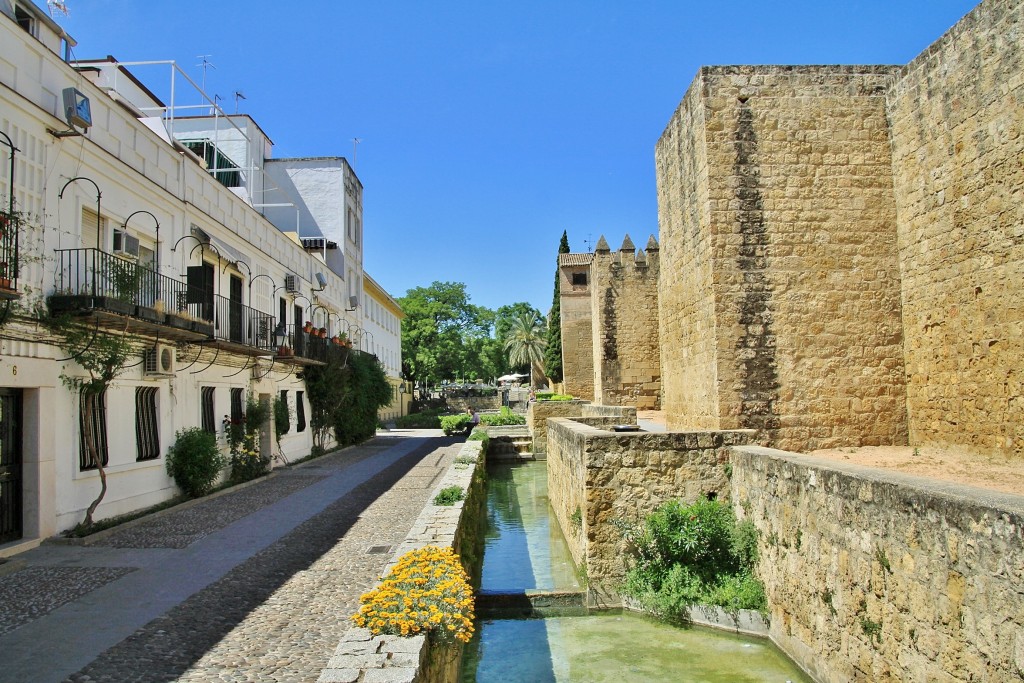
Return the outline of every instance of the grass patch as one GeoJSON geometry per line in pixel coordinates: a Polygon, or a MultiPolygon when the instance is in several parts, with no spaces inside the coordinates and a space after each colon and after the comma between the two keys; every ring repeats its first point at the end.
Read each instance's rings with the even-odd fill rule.
{"type": "Polygon", "coordinates": [[[464,499],[464,491],[461,486],[454,485],[443,489],[433,498],[433,504],[439,506],[450,506],[464,499]]]}

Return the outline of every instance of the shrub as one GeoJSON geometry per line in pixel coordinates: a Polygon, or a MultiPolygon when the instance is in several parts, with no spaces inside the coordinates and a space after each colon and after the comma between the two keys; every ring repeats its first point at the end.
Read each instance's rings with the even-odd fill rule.
{"type": "Polygon", "coordinates": [[[444,431],[445,435],[449,436],[457,432],[465,431],[471,421],[471,416],[464,413],[459,414],[440,416],[440,426],[444,431]]]}
{"type": "Polygon", "coordinates": [[[396,427],[408,429],[437,429],[441,428],[440,415],[440,411],[434,410],[417,413],[413,413],[400,417],[395,420],[396,427]]]}
{"type": "Polygon", "coordinates": [[[482,452],[487,453],[488,451],[490,439],[487,433],[484,429],[476,428],[470,435],[466,441],[482,441],[482,452]]]}
{"type": "Polygon", "coordinates": [[[474,603],[473,592],[458,556],[449,548],[427,546],[404,554],[378,587],[362,596],[360,610],[350,618],[358,626],[367,628],[375,635],[391,635],[412,636],[427,632],[440,642],[462,641],[467,643],[473,635],[474,603]]]}
{"type": "Polygon", "coordinates": [[[220,472],[227,464],[217,445],[216,436],[197,427],[176,431],[176,440],[168,451],[166,458],[166,469],[182,492],[191,497],[199,497],[205,495],[212,487],[220,472]]]}
{"type": "Polygon", "coordinates": [[[552,392],[537,392],[535,395],[538,400],[561,401],[568,401],[573,400],[574,396],[563,394],[559,394],[552,392]]]}
{"type": "Polygon", "coordinates": [[[728,609],[766,609],[766,599],[763,587],[754,574],[757,557],[757,530],[750,521],[737,524],[731,508],[717,501],[701,500],[691,505],[684,505],[678,501],[665,502],[649,515],[641,529],[625,528],[626,537],[633,547],[633,557],[622,592],[637,599],[647,608],[671,620],[682,619],[688,607],[695,604],[719,605],[728,609]]]}
{"type": "Polygon", "coordinates": [[[276,438],[279,445],[282,437],[290,431],[291,421],[291,412],[286,401],[282,400],[279,396],[274,398],[273,403],[273,411],[275,424],[276,438]]]}
{"type": "Polygon", "coordinates": [[[461,486],[453,485],[443,489],[437,494],[433,500],[433,504],[439,506],[450,506],[464,499],[464,492],[461,486]]]}
{"type": "Polygon", "coordinates": [[[490,426],[521,425],[526,423],[525,416],[516,413],[506,406],[502,406],[499,414],[481,414],[481,423],[490,426]]]}

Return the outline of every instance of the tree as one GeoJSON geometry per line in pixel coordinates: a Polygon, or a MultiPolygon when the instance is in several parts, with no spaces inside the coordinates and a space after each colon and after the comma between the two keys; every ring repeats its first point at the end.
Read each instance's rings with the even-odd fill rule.
{"type": "Polygon", "coordinates": [[[505,348],[509,355],[511,365],[528,364],[531,369],[531,386],[536,386],[538,378],[543,377],[543,365],[544,351],[546,344],[546,330],[542,321],[538,322],[529,316],[524,315],[513,318],[511,327],[505,343],[505,348]]]}
{"type": "MultiPolygon", "coordinates": [[[[554,382],[563,382],[562,346],[560,316],[560,276],[558,263],[556,259],[555,281],[552,307],[548,317],[548,327],[547,344],[544,357],[544,364],[546,375],[554,382]]],[[[569,244],[566,231],[563,231],[558,251],[559,255],[570,252],[569,244]]]]}
{"type": "Polygon", "coordinates": [[[130,338],[120,335],[104,333],[89,327],[74,323],[67,317],[46,320],[48,328],[57,337],[58,343],[89,376],[84,377],[71,375],[62,370],[60,376],[63,383],[73,394],[79,397],[81,413],[82,437],[89,465],[97,470],[101,485],[99,493],[88,508],[81,526],[87,528],[93,525],[93,515],[107,492],[107,480],[103,455],[99,452],[97,436],[94,432],[96,399],[102,397],[115,378],[123,372],[129,359],[136,355],[135,345],[130,338]]]}
{"type": "MultiPolygon", "coordinates": [[[[495,317],[495,338],[498,348],[502,350],[501,364],[503,368],[509,361],[508,356],[503,352],[515,319],[521,317],[526,317],[538,324],[543,324],[543,314],[527,302],[517,302],[512,304],[499,307],[495,317]]],[[[523,373],[531,371],[529,363],[525,362],[518,365],[513,364],[507,369],[511,372],[523,373]]]]}
{"type": "Polygon", "coordinates": [[[477,311],[471,305],[463,283],[434,281],[429,287],[419,287],[409,290],[398,302],[406,316],[402,324],[402,340],[403,374],[406,379],[417,383],[436,382],[453,377],[462,370],[465,360],[463,331],[475,323],[477,311]]]}

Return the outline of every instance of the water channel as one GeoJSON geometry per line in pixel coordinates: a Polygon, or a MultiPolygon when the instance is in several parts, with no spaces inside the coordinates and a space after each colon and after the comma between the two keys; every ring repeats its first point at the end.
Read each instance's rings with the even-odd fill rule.
{"type": "MultiPolygon", "coordinates": [[[[585,683],[645,681],[700,682],[704,683],[747,682],[812,683],[810,679],[770,642],[697,627],[677,628],[629,611],[528,619],[482,618],[477,625],[477,635],[467,648],[463,666],[462,683],[585,683]]],[[[506,593],[532,590],[572,592],[582,590],[572,559],[548,503],[545,461],[512,464],[497,463],[488,467],[487,521],[480,593],[506,593]]]]}

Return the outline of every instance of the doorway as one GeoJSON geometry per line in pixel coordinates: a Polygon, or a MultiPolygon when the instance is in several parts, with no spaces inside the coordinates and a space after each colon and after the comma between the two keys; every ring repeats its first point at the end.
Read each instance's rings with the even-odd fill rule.
{"type": "Polygon", "coordinates": [[[0,544],[20,539],[23,534],[22,461],[22,435],[21,431],[22,411],[22,400],[21,391],[17,389],[0,388],[0,544]]]}

